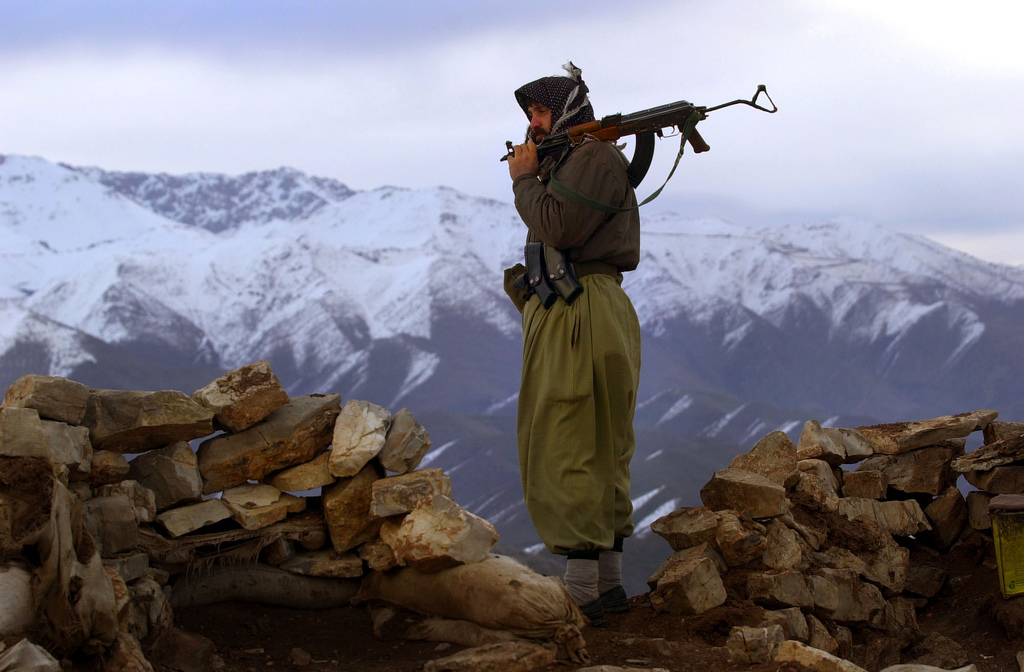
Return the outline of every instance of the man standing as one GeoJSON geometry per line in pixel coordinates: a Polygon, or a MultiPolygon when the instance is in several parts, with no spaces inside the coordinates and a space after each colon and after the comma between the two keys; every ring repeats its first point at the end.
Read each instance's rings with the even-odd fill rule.
{"type": "MultiPolygon", "coordinates": [[[[634,192],[627,178],[628,161],[612,143],[586,138],[558,162],[556,156],[539,161],[537,145],[544,137],[595,119],[579,69],[570,63],[564,66],[569,76],[544,77],[519,88],[514,95],[530,121],[526,143],[516,146],[508,160],[517,209],[528,230],[527,243],[544,243],[548,274],[555,275],[550,256],[561,252],[584,289],[576,298],[558,298],[546,308],[533,287],[513,298],[522,306],[524,347],[517,425],[519,459],[525,500],[535,528],[550,552],[567,556],[565,586],[594,626],[602,624],[605,612],[625,612],[629,607],[621,582],[622,541],[633,532],[629,466],[635,447],[633,420],[640,369],[640,328],[634,308],[621,286],[623,272],[635,269],[639,260],[639,220],[634,192]]],[[[530,283],[542,275],[528,263],[530,283]]]]}

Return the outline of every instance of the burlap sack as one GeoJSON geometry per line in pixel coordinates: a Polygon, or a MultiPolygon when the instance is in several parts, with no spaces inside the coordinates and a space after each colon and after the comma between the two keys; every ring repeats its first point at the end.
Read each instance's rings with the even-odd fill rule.
{"type": "Polygon", "coordinates": [[[586,660],[585,643],[579,630],[586,621],[573,600],[557,579],[540,575],[512,558],[491,554],[485,560],[432,573],[422,573],[413,568],[371,573],[365,576],[359,591],[353,599],[355,604],[376,600],[390,602],[419,613],[469,621],[491,630],[506,630],[524,638],[554,641],[565,648],[569,657],[575,660],[586,660]]]}

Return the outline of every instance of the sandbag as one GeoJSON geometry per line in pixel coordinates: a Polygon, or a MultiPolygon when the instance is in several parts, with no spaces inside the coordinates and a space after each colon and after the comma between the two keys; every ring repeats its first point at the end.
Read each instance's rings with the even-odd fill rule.
{"type": "Polygon", "coordinates": [[[556,641],[565,647],[570,658],[585,661],[584,641],[578,629],[587,621],[558,579],[542,576],[510,557],[490,554],[485,560],[432,573],[424,573],[412,568],[370,573],[364,576],[361,587],[353,600],[354,604],[377,600],[387,601],[419,613],[469,621],[490,630],[506,630],[524,638],[556,641]]]}
{"type": "Polygon", "coordinates": [[[947,670],[929,665],[913,663],[899,664],[885,668],[880,672],[977,672],[977,667],[973,664],[951,670],[947,670]]]}
{"type": "Polygon", "coordinates": [[[23,639],[9,649],[0,654],[0,672],[61,672],[60,664],[49,652],[26,639],[23,639]]]}
{"type": "Polygon", "coordinates": [[[230,566],[216,566],[207,572],[184,575],[174,583],[170,603],[173,608],[197,606],[230,601],[235,601],[301,609],[312,609],[348,606],[359,587],[359,580],[303,576],[260,563],[246,565],[230,566]]]}
{"type": "Polygon", "coordinates": [[[47,649],[67,655],[79,650],[88,655],[97,655],[113,643],[119,632],[116,598],[111,580],[103,566],[98,547],[84,525],[81,502],[59,481],[54,481],[50,525],[42,530],[37,545],[41,565],[36,571],[36,598],[40,606],[39,620],[47,649]]]}
{"type": "Polygon", "coordinates": [[[34,623],[35,607],[31,584],[31,572],[15,565],[0,564],[0,635],[15,634],[29,631],[34,623]]]}
{"type": "Polygon", "coordinates": [[[429,618],[411,626],[406,633],[406,637],[411,640],[446,642],[469,648],[490,644],[513,641],[522,641],[514,634],[505,630],[494,630],[482,627],[470,621],[438,618],[429,618]]]}

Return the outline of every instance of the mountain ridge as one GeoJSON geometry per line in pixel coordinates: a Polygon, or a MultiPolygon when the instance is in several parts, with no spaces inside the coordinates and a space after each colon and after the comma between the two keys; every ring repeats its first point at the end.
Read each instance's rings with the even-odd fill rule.
{"type": "MultiPolygon", "coordinates": [[[[339,182],[326,186],[289,169],[232,177],[203,174],[150,180],[142,174],[79,169],[32,158],[0,156],[0,386],[28,372],[62,375],[94,387],[196,390],[226,370],[267,358],[291,395],[333,391],[395,409],[404,405],[426,421],[436,446],[446,446],[435,458],[479,515],[499,519],[503,545],[534,550],[539,542],[523,509],[515,459],[514,421],[521,357],[520,318],[502,290],[502,269],[519,261],[525,231],[512,205],[440,187],[417,190],[388,187],[351,193],[339,182]]],[[[636,416],[638,443],[634,469],[635,520],[646,521],[663,509],[699,503],[698,489],[714,470],[773,430],[796,437],[806,420],[851,427],[993,408],[1009,420],[1024,418],[1024,356],[1016,342],[1024,327],[1024,268],[987,263],[923,238],[848,219],[759,229],[717,219],[689,220],[675,213],[643,216],[641,265],[622,284],[636,306],[643,332],[643,364],[636,416]]],[[[634,541],[643,558],[665,555],[662,541],[639,533],[634,541]]],[[[640,563],[630,585],[638,593],[646,567],[640,563]]]]}

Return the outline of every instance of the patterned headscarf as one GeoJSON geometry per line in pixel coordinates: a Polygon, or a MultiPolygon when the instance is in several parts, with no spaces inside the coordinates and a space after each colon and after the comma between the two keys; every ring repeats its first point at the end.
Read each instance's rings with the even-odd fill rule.
{"type": "Polygon", "coordinates": [[[517,102],[529,119],[529,106],[533,103],[541,103],[552,110],[552,135],[576,125],[595,120],[593,109],[588,98],[589,89],[581,77],[581,71],[571,61],[561,67],[567,71],[568,76],[554,76],[544,77],[524,85],[514,92],[517,102]]]}

